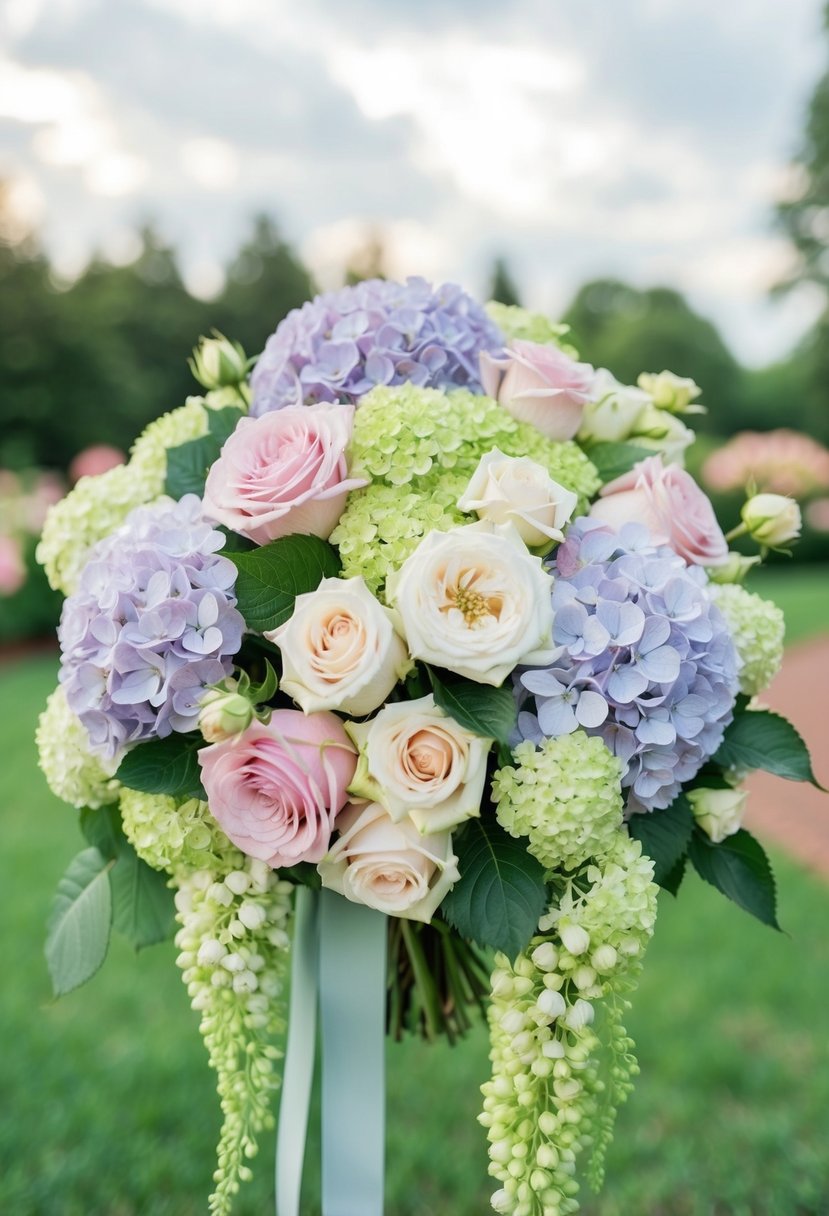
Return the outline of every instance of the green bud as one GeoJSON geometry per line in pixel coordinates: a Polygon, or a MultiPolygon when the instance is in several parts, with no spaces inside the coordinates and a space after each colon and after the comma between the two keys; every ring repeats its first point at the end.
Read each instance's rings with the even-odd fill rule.
{"type": "Polygon", "coordinates": [[[208,390],[216,389],[238,385],[245,379],[247,368],[247,360],[243,349],[240,344],[232,342],[216,331],[211,338],[202,337],[190,361],[191,370],[196,380],[208,390]]]}
{"type": "Polygon", "coordinates": [[[218,687],[207,690],[202,698],[199,719],[199,727],[204,738],[209,743],[220,743],[244,731],[253,720],[254,710],[249,700],[236,691],[226,691],[218,687]]]}
{"type": "Polygon", "coordinates": [[[795,500],[787,496],[768,493],[760,493],[749,498],[744,505],[741,512],[742,521],[752,538],[758,543],[769,548],[778,548],[798,538],[802,524],[800,508],[795,500]]]}

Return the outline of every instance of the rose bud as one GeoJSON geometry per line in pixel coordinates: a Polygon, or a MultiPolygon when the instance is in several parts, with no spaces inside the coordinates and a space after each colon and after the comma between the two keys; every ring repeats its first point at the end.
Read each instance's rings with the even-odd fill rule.
{"type": "Polygon", "coordinates": [[[769,548],[777,548],[797,539],[800,534],[802,523],[800,507],[795,500],[787,496],[769,493],[759,493],[748,499],[742,508],[741,517],[747,531],[756,542],[769,548]]]}
{"type": "Polygon", "coordinates": [[[197,381],[209,390],[239,385],[245,378],[247,370],[247,360],[243,349],[240,344],[231,341],[214,330],[215,337],[209,338],[202,337],[189,362],[192,373],[197,381]]]}
{"type": "Polygon", "coordinates": [[[687,791],[687,797],[692,809],[696,821],[712,842],[719,843],[739,830],[742,822],[744,808],[748,795],[744,789],[722,788],[700,788],[687,791]]]}
{"type": "Polygon", "coordinates": [[[198,725],[204,739],[209,743],[218,743],[233,737],[246,729],[254,717],[254,709],[250,701],[235,688],[219,686],[208,688],[202,697],[198,725]]]}

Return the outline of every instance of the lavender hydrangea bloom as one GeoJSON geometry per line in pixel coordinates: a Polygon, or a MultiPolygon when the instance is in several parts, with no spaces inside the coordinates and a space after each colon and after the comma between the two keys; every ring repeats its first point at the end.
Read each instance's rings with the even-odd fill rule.
{"type": "Polygon", "coordinates": [[[110,758],[120,755],[129,744],[196,728],[202,690],[230,673],[232,657],[240,647],[245,623],[235,606],[235,565],[217,553],[225,538],[203,518],[201,500],[189,494],[176,504],[167,500],[131,511],[121,528],[93,547],[76,591],[64,601],[59,633],[62,655],[61,679],[69,705],[87,729],[92,752],[110,758]]]}
{"type": "Polygon", "coordinates": [[[736,652],[726,622],[706,591],[707,576],[701,568],[687,565],[669,547],[655,547],[646,529],[631,523],[617,533],[594,520],[580,517],[572,526],[553,563],[554,643],[561,648],[551,668],[525,670],[515,675],[521,737],[537,742],[581,729],[600,737],[625,765],[622,786],[628,789],[627,808],[632,812],[666,808],[718,747],[731,716],[738,689],[736,652]]]}
{"type": "Polygon", "coordinates": [[[422,278],[410,277],[405,284],[381,280],[368,280],[337,291],[322,294],[286,316],[268,340],[251,378],[253,397],[250,413],[254,416],[285,407],[316,402],[353,402],[377,385],[396,385],[409,381],[421,387],[464,387],[480,391],[478,364],[481,351],[499,352],[504,346],[503,335],[478,304],[458,286],[447,284],[434,288],[422,278]]]}

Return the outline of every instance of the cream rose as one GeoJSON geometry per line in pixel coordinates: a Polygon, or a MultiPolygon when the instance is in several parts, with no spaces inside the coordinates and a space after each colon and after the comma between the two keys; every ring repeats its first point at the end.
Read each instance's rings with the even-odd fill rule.
{"type": "Polygon", "coordinates": [[[408,814],[422,834],[450,828],[469,818],[479,816],[486,775],[487,756],[493,740],[470,732],[439,708],[431,694],[419,699],[388,704],[369,723],[345,723],[346,731],[360,750],[357,770],[349,788],[351,793],[381,802],[396,823],[408,814]]]}
{"type": "Polygon", "coordinates": [[[400,569],[388,577],[386,591],[391,603],[398,609],[411,656],[480,683],[499,686],[518,664],[539,665],[551,660],[555,653],[552,646],[551,576],[543,569],[540,558],[531,555],[513,526],[480,522],[451,530],[428,533],[400,569]]]}
{"type": "Polygon", "coordinates": [[[746,790],[729,788],[720,789],[706,788],[699,788],[687,791],[687,796],[697,823],[714,843],[720,843],[740,829],[748,795],[746,790]]]}
{"type": "Polygon", "coordinates": [[[695,440],[695,432],[689,428],[677,417],[668,411],[649,404],[639,417],[634,431],[629,438],[633,444],[662,454],[665,463],[683,464],[685,451],[695,440]]]}
{"type": "Polygon", "coordinates": [[[263,635],[282,650],[283,672],[280,687],[308,713],[320,710],[336,710],[356,716],[368,714],[381,704],[411,665],[404,642],[395,630],[392,613],[371,594],[362,578],[324,578],[315,592],[298,595],[293,613],[287,623],[263,635]]]}
{"type": "Polygon", "coordinates": [[[626,440],[634,431],[639,417],[650,403],[650,397],[642,389],[620,383],[607,369],[598,368],[594,376],[590,398],[586,404],[578,436],[581,441],[616,442],[626,440]]]}
{"type": "Polygon", "coordinates": [[[394,822],[385,808],[375,802],[367,805],[349,805],[338,817],[339,838],[318,866],[322,885],[341,894],[351,901],[369,906],[385,914],[429,923],[445,896],[460,876],[449,833],[445,831],[423,836],[409,818],[394,822]]]}
{"type": "Polygon", "coordinates": [[[496,448],[482,457],[458,505],[462,511],[478,513],[479,518],[498,524],[512,523],[525,543],[531,547],[550,547],[550,543],[563,541],[563,528],[570,519],[578,501],[576,494],[555,482],[541,465],[527,457],[510,457],[496,448]]]}

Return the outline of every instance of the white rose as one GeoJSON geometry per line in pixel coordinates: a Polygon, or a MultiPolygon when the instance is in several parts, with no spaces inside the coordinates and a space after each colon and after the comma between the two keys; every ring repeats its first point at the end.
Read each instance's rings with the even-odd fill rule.
{"type": "Polygon", "coordinates": [[[361,751],[357,769],[349,788],[351,793],[381,802],[396,823],[408,815],[423,834],[450,828],[471,817],[478,817],[486,776],[487,756],[493,740],[468,731],[438,707],[431,694],[417,700],[396,702],[385,706],[372,721],[364,723],[346,723],[346,730],[361,751]]]}
{"type": "Polygon", "coordinates": [[[684,450],[695,441],[695,432],[689,428],[674,414],[649,404],[641,413],[636,423],[635,428],[628,437],[632,443],[663,454],[665,463],[674,463],[684,465],[684,450]]]}
{"type": "Polygon", "coordinates": [[[400,569],[387,579],[387,595],[399,612],[411,655],[479,683],[499,686],[518,664],[539,665],[550,662],[557,652],[552,648],[552,578],[543,568],[540,558],[531,555],[513,526],[480,522],[448,531],[428,533],[400,569]]]}
{"type": "Polygon", "coordinates": [[[587,441],[617,442],[626,440],[631,435],[642,412],[650,403],[650,397],[642,389],[621,384],[607,369],[601,368],[596,371],[591,392],[591,399],[585,407],[578,438],[587,441]]]}
{"type": "Polygon", "coordinates": [[[741,517],[746,529],[753,539],[763,545],[773,548],[786,544],[798,538],[802,524],[800,507],[795,500],[787,496],[770,493],[759,493],[748,499],[742,508],[741,517]]]}
{"type": "Polygon", "coordinates": [[[687,795],[696,821],[714,843],[719,843],[738,831],[742,822],[744,808],[748,795],[746,790],[729,788],[719,789],[700,788],[688,791],[687,795]]]}
{"type": "Polygon", "coordinates": [[[403,641],[394,628],[393,614],[373,596],[361,578],[325,578],[314,592],[301,594],[296,599],[292,616],[286,623],[263,635],[282,649],[283,673],[280,688],[299,704],[305,713],[335,709],[357,716],[367,714],[379,706],[411,665],[403,641]]]}
{"type": "Polygon", "coordinates": [[[525,543],[532,547],[550,546],[551,541],[563,541],[563,527],[570,519],[577,504],[577,495],[555,482],[541,465],[527,457],[509,457],[496,448],[482,457],[458,505],[462,511],[476,512],[481,519],[497,524],[512,523],[525,543]]]}
{"type": "Polygon", "coordinates": [[[340,836],[318,866],[322,885],[343,895],[353,902],[366,905],[386,914],[428,923],[445,896],[460,876],[449,833],[445,831],[423,836],[409,818],[394,822],[385,808],[375,802],[367,805],[350,805],[336,818],[340,836]]]}

